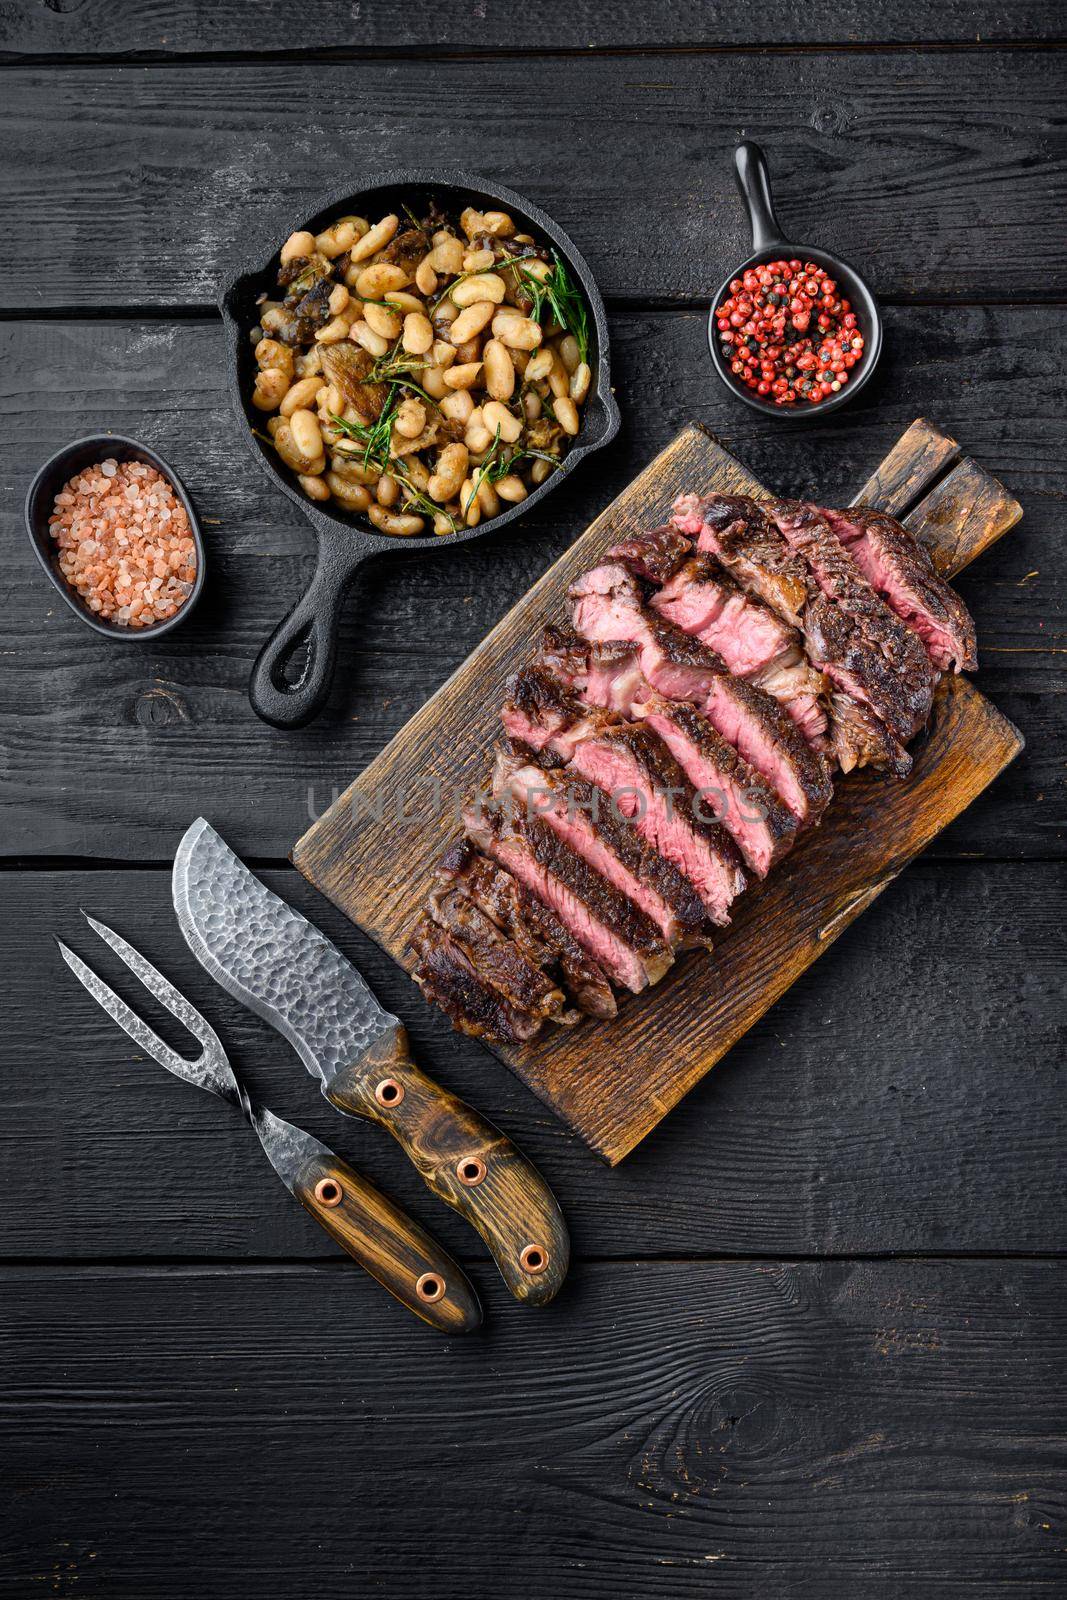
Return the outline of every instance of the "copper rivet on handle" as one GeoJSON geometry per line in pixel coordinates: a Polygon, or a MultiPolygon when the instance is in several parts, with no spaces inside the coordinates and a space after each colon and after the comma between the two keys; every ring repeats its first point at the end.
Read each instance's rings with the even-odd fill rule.
{"type": "Polygon", "coordinates": [[[533,1275],[543,1272],[549,1264],[549,1255],[542,1247],[533,1244],[529,1244],[521,1251],[519,1259],[522,1269],[527,1273],[533,1275]]]}
{"type": "Polygon", "coordinates": [[[323,1205],[329,1207],[334,1207],[341,1203],[343,1196],[343,1189],[338,1181],[329,1177],[323,1177],[317,1184],[314,1191],[315,1198],[323,1205]]]}
{"type": "Polygon", "coordinates": [[[374,1091],[377,1102],[384,1107],[393,1107],[397,1105],[403,1100],[405,1092],[403,1085],[393,1078],[387,1078],[380,1081],[376,1086],[374,1091]]]}
{"type": "Polygon", "coordinates": [[[469,1187],[475,1187],[482,1183],[486,1176],[487,1170],[485,1162],[481,1158],[472,1156],[460,1160],[456,1168],[457,1176],[462,1184],[469,1187]]]}
{"type": "Polygon", "coordinates": [[[445,1295],[446,1285],[444,1280],[438,1273],[430,1272],[420,1276],[416,1283],[416,1291],[420,1299],[428,1303],[432,1303],[441,1299],[445,1295]]]}

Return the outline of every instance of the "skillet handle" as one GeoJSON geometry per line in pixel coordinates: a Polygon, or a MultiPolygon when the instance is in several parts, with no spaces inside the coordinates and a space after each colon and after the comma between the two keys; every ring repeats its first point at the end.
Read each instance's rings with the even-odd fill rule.
{"type": "Polygon", "coordinates": [[[261,719],[284,730],[302,727],[319,714],[329,697],[335,665],[338,627],[345,595],[360,565],[369,558],[367,552],[355,557],[324,540],[320,542],[315,570],[308,588],[267,640],[254,665],[249,684],[249,698],[253,709],[261,719]],[[303,668],[293,682],[286,681],[285,670],[295,651],[307,649],[303,668]]]}
{"type": "Polygon", "coordinates": [[[751,227],[753,252],[761,252],[787,243],[774,211],[766,159],[760,147],[752,141],[744,141],[735,150],[735,178],[748,212],[751,227]]]}

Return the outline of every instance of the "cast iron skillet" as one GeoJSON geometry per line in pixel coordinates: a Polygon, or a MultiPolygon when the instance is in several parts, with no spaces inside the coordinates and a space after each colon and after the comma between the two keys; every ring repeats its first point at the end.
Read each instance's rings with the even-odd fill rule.
{"type": "Polygon", "coordinates": [[[364,186],[328,197],[316,208],[292,208],[281,231],[255,250],[221,291],[220,302],[226,332],[228,376],[239,429],[265,473],[310,522],[318,537],[318,560],[309,587],[267,641],[253,668],[248,691],[252,707],[265,721],[282,728],[302,727],[319,713],[328,697],[335,662],[338,625],[345,593],[360,567],[373,559],[457,545],[477,539],[522,515],[562,483],[584,457],[612,440],[621,420],[610,386],[607,326],[603,302],[586,261],[564,232],[545,214],[513,190],[459,171],[396,170],[371,177],[364,186]],[[402,215],[405,204],[418,214],[421,203],[433,196],[457,214],[465,205],[506,209],[521,228],[553,243],[584,293],[590,314],[592,382],[579,434],[558,469],[523,501],[475,528],[448,535],[407,538],[384,535],[358,515],[314,504],[303,494],[268,446],[253,436],[250,428],[262,425],[262,416],[250,406],[255,366],[249,332],[256,322],[256,297],[264,291],[273,296],[278,253],[288,234],[298,227],[320,232],[334,216],[355,212],[373,221],[393,210],[402,215]],[[286,668],[297,651],[306,648],[306,657],[294,682],[286,679],[286,668]]]}
{"type": "Polygon", "coordinates": [[[735,177],[749,215],[754,253],[727,274],[711,303],[708,327],[709,348],[716,371],[731,392],[757,411],[781,421],[819,420],[852,400],[872,376],[882,347],[882,319],[878,304],[866,282],[849,263],[820,248],[787,242],[774,212],[766,161],[760,146],[746,140],[735,151],[735,177]],[[850,301],[865,341],[863,356],[850,373],[848,382],[837,394],[816,404],[801,402],[788,406],[779,406],[752,391],[735,377],[722,353],[716,321],[716,309],[728,296],[730,283],[750,268],[783,255],[813,261],[833,278],[850,301]]]}

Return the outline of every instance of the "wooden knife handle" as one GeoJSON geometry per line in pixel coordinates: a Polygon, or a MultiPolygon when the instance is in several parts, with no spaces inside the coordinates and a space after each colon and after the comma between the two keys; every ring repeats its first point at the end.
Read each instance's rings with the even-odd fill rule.
{"type": "Polygon", "coordinates": [[[388,1291],[424,1321],[443,1332],[458,1333],[474,1330],[481,1324],[481,1308],[474,1289],[457,1263],[423,1228],[380,1191],[331,1152],[307,1159],[290,1183],[293,1193],[327,1233],[388,1291]]]}
{"type": "Polygon", "coordinates": [[[325,1093],[339,1110],[376,1121],[397,1139],[429,1188],[476,1228],[489,1248],[512,1295],[527,1305],[545,1305],[555,1296],[565,1277],[569,1260],[569,1236],[556,1199],[538,1171],[505,1136],[460,1099],[430,1079],[411,1060],[406,1032],[401,1026],[375,1043],[359,1060],[342,1069],[325,1093]]]}

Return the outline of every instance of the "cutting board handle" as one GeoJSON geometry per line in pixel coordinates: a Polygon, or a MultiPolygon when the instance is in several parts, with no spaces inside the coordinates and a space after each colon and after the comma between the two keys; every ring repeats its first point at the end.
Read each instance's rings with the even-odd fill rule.
{"type": "Polygon", "coordinates": [[[405,1028],[398,1025],[334,1078],[324,1093],[333,1105],[344,1112],[373,1120],[394,1135],[428,1187],[476,1228],[488,1246],[513,1297],[528,1305],[547,1305],[562,1284],[569,1262],[569,1238],[562,1212],[544,1179],[508,1138],[463,1101],[431,1079],[411,1060],[405,1028]]]}
{"type": "Polygon", "coordinates": [[[361,564],[370,558],[368,551],[353,552],[322,536],[314,574],[306,590],[265,643],[252,669],[248,694],[253,709],[261,719],[284,730],[305,726],[321,712],[329,696],[336,662],[337,637],[344,598],[361,564]],[[303,649],[306,657],[298,674],[291,681],[285,676],[295,654],[303,649]]]}

